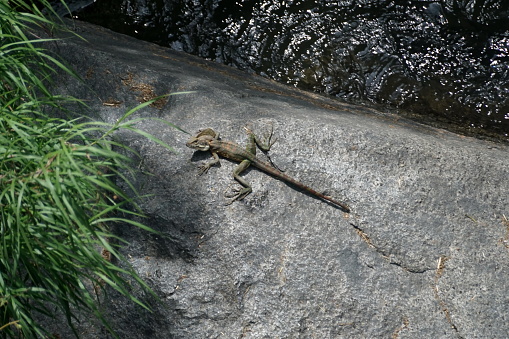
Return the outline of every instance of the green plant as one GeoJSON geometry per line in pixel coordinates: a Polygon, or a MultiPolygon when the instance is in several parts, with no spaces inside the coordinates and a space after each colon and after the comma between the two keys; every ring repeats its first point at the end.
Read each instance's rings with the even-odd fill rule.
{"type": "MultiPolygon", "coordinates": [[[[40,107],[41,100],[46,104],[61,100],[62,98],[53,96],[47,88],[46,83],[51,80],[51,76],[59,70],[74,74],[70,69],[66,67],[59,61],[47,53],[40,45],[53,39],[41,39],[34,32],[34,27],[42,28],[47,31],[55,28],[57,24],[46,18],[38,7],[31,2],[27,2],[20,0],[12,0],[10,1],[0,1],[0,91],[2,103],[8,103],[11,107],[32,100],[40,107]]],[[[52,13],[51,7],[46,0],[42,0],[38,3],[52,13]]]]}
{"type": "Polygon", "coordinates": [[[36,321],[35,313],[53,316],[55,307],[65,316],[74,333],[79,336],[72,324],[77,312],[92,312],[111,331],[100,310],[97,295],[107,291],[104,287],[109,286],[136,303],[147,306],[131,294],[132,282],[142,287],[145,292],[153,294],[151,290],[130,267],[118,251],[120,240],[110,231],[108,225],[115,222],[127,223],[149,231],[153,230],[129,218],[139,215],[132,200],[114,183],[119,178],[130,185],[125,173],[129,171],[129,157],[114,149],[119,149],[124,153],[132,151],[115,140],[114,135],[118,130],[127,130],[138,133],[168,148],[163,142],[134,127],[140,119],[126,120],[137,110],[145,107],[155,100],[147,102],[128,112],[114,125],[82,119],[67,120],[48,117],[44,112],[47,107],[60,108],[63,102],[76,99],[53,96],[45,85],[57,69],[73,73],[56,59],[35,45],[48,40],[42,39],[29,40],[26,35],[34,25],[52,25],[37,8],[20,0],[0,1],[0,270],[0,334],[12,337],[41,337],[47,334],[44,325],[36,321]],[[109,259],[109,255],[116,258],[117,264],[109,259]]]}

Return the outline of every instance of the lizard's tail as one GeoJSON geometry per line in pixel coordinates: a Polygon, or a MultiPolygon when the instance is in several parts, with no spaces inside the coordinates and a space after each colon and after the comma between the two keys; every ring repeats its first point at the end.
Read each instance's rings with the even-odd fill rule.
{"type": "MultiPolygon", "coordinates": [[[[309,194],[331,203],[345,212],[350,213],[351,209],[346,203],[338,201],[317,191],[310,187],[298,181],[265,163],[260,164],[271,169],[269,170],[264,168],[260,168],[270,174],[275,178],[290,184],[296,188],[302,191],[309,193],[309,194]]],[[[253,164],[257,167],[258,167],[258,164],[253,164]]]]}
{"type": "Polygon", "coordinates": [[[327,196],[323,195],[323,197],[322,198],[338,206],[345,212],[350,213],[351,209],[350,208],[346,203],[335,200],[327,196]]]}

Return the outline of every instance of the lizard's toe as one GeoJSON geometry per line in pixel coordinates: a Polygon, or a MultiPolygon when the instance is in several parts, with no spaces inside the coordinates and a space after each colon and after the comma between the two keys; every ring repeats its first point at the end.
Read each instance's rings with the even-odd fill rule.
{"type": "Polygon", "coordinates": [[[239,189],[233,189],[228,192],[229,188],[230,187],[228,187],[224,194],[225,197],[231,199],[230,203],[227,204],[230,204],[237,200],[241,200],[246,197],[246,196],[252,192],[252,190],[250,187],[246,187],[239,189]]]}

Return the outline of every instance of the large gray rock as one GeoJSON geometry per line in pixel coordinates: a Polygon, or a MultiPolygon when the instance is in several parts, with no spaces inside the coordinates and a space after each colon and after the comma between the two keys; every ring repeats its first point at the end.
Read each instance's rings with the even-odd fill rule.
{"type": "MultiPolygon", "coordinates": [[[[161,305],[150,301],[156,312],[150,313],[113,294],[104,307],[120,338],[506,338],[509,331],[509,203],[509,166],[508,147],[423,126],[363,107],[353,106],[286,87],[249,74],[114,33],[98,27],[75,22],[77,32],[89,41],[71,38],[59,43],[57,51],[85,78],[84,84],[68,79],[59,83],[62,92],[81,97],[105,120],[112,122],[137,103],[140,92],[161,94],[192,90],[196,93],[173,96],[161,108],[149,107],[137,115],[165,119],[192,133],[202,127],[213,127],[225,138],[244,144],[246,123],[262,135],[272,124],[278,141],[269,155],[287,174],[352,206],[351,215],[298,191],[253,168],[243,175],[252,184],[254,192],[242,201],[225,206],[224,190],[231,189],[233,164],[225,160],[200,178],[196,166],[209,157],[184,147],[189,136],[154,120],[137,125],[175,147],[176,154],[140,137],[122,133],[123,141],[138,151],[141,158],[136,184],[142,194],[151,194],[140,203],[148,218],[143,221],[168,236],[154,236],[126,226],[118,227],[118,234],[130,242],[123,250],[135,268],[164,301],[161,305]]],[[[105,337],[103,330],[81,324],[84,338],[105,337]]]]}

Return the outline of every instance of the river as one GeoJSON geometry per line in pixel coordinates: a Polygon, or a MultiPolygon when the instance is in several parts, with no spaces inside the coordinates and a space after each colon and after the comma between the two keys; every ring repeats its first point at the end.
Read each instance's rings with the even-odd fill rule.
{"type": "Polygon", "coordinates": [[[438,1],[353,0],[335,1],[307,1],[161,0],[99,0],[87,6],[77,6],[74,17],[146,40],[264,76],[289,85],[333,96],[349,102],[373,105],[380,109],[404,115],[429,124],[476,136],[509,141],[509,1],[444,0],[438,1]]]}

